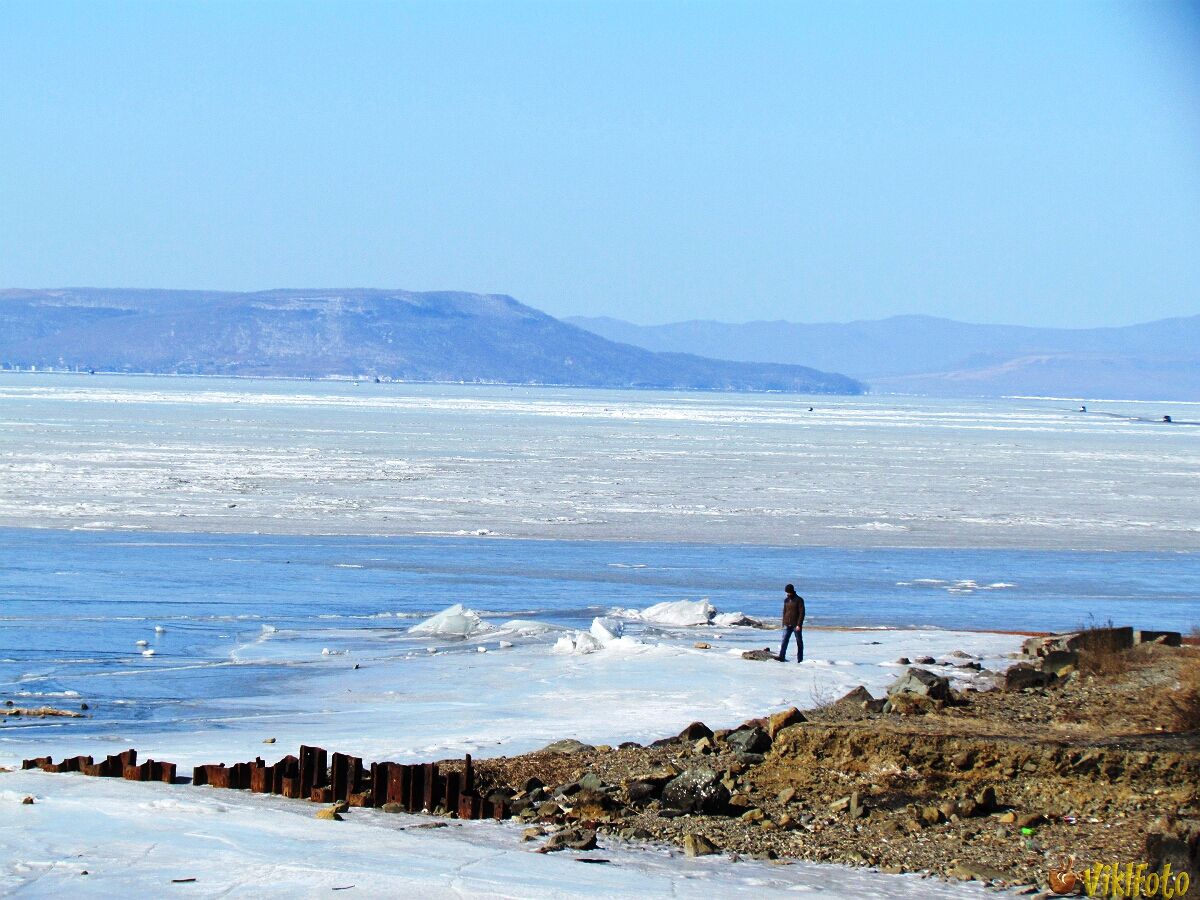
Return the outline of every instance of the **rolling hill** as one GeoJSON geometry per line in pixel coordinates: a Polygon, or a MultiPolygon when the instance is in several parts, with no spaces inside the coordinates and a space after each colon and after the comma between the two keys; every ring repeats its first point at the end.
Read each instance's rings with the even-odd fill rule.
{"type": "Polygon", "coordinates": [[[501,295],[364,289],[276,290],[251,293],[73,288],[64,290],[0,290],[0,367],[184,374],[315,377],[377,377],[389,380],[571,385],[575,386],[817,393],[861,393],[865,387],[854,379],[790,363],[732,362],[679,352],[657,352],[609,340],[501,295]]]}

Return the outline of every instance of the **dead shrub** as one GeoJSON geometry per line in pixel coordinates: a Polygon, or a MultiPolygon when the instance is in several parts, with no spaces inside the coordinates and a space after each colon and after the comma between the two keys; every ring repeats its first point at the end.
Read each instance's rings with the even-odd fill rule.
{"type": "Polygon", "coordinates": [[[1171,720],[1168,727],[1175,731],[1186,732],[1200,729],[1200,659],[1194,656],[1182,662],[1179,669],[1179,685],[1165,694],[1164,700],[1168,715],[1171,720]]]}
{"type": "Polygon", "coordinates": [[[1104,624],[1080,629],[1080,634],[1085,637],[1084,643],[1088,648],[1079,652],[1077,668],[1083,674],[1105,677],[1114,677],[1126,674],[1132,668],[1128,652],[1112,634],[1113,624],[1111,619],[1104,624]]]}
{"type": "Polygon", "coordinates": [[[811,704],[809,709],[813,711],[822,712],[830,710],[836,703],[832,688],[817,675],[811,685],[809,691],[811,704]]]}

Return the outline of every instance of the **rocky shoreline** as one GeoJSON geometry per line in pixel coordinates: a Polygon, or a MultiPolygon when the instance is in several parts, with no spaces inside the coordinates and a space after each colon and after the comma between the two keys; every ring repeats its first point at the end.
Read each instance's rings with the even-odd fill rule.
{"type": "Polygon", "coordinates": [[[881,699],[860,688],[834,702],[803,714],[794,708],[729,729],[713,730],[701,723],[646,746],[593,747],[567,738],[532,754],[476,762],[482,790],[505,803],[526,826],[525,837],[544,851],[593,849],[598,834],[625,841],[670,843],[692,856],[715,853],[769,859],[822,861],[1020,887],[1026,894],[1049,890],[1050,871],[1112,861],[1148,862],[1151,872],[1165,861],[1196,876],[1197,846],[1200,842],[1200,720],[1200,649],[1149,632],[1141,644],[1131,629],[1097,629],[1079,636],[1052,636],[1027,640],[1022,657],[989,691],[952,691],[945,677],[918,666],[905,672],[881,699]]]}

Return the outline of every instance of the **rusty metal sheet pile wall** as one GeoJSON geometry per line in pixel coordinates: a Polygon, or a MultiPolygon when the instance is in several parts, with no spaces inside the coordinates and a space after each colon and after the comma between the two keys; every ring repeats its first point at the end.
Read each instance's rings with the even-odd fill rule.
{"type": "MultiPolygon", "coordinates": [[[[372,761],[366,769],[361,758],[302,744],[299,756],[287,755],[271,766],[261,758],[228,766],[223,763],[195,766],[191,781],[194,786],[241,790],[324,803],[344,800],[350,807],[382,807],[387,804],[409,812],[451,815],[462,819],[507,818],[510,812],[503,801],[494,802],[477,794],[471,755],[465,757],[462,770],[440,772],[437,763],[411,764],[372,761]]],[[[98,777],[120,777],[134,781],[157,781],[172,783],[178,780],[176,763],[148,760],[138,766],[136,750],[130,749],[95,763],[90,755],[65,758],[56,765],[49,756],[23,760],[22,768],[58,773],[75,772],[98,777]]]]}

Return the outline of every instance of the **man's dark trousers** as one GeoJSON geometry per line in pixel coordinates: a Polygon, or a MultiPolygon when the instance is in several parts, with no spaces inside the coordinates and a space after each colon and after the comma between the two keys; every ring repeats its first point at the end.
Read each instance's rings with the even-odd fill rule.
{"type": "Polygon", "coordinates": [[[789,642],[793,634],[795,635],[798,655],[797,662],[803,661],[804,652],[802,630],[803,625],[785,626],[783,640],[778,658],[782,661],[786,661],[786,655],[789,642]]]}

